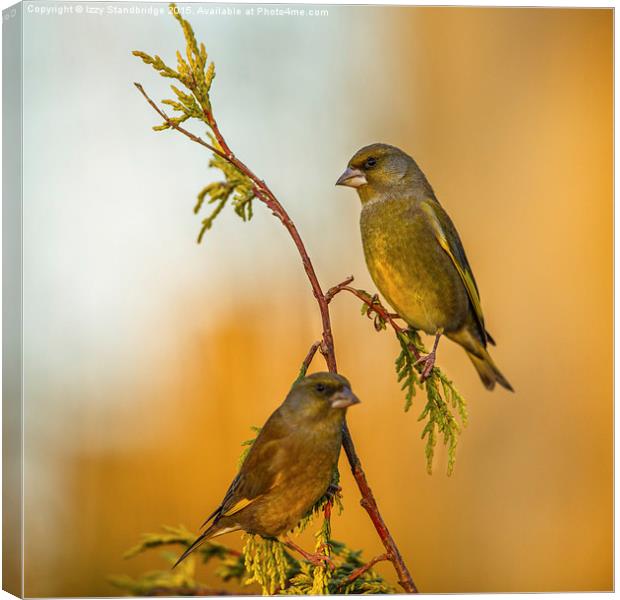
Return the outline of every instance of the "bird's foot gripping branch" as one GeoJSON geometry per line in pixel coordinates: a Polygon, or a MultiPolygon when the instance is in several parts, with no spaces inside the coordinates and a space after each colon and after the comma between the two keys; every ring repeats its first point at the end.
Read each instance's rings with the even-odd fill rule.
{"type": "MultiPolygon", "coordinates": [[[[316,520],[323,517],[316,535],[315,552],[308,552],[292,541],[245,534],[242,552],[208,540],[174,569],[170,568],[178,559],[177,552],[163,551],[162,556],[169,568],[148,572],[137,579],[126,576],[112,576],[109,581],[115,586],[132,595],[151,596],[193,595],[198,596],[224,595],[228,593],[223,589],[203,584],[196,578],[197,559],[204,564],[218,563],[213,573],[223,584],[234,582],[244,587],[257,583],[265,595],[320,595],[394,593],[394,589],[372,569],[376,563],[387,559],[387,555],[380,555],[367,562],[363,561],[361,551],[352,550],[331,537],[331,514],[334,506],[342,510],[337,483],[338,475],[336,470],[333,485],[298,524],[292,534],[300,533],[316,520]]],[[[145,534],[141,542],[129,550],[124,557],[129,558],[154,549],[179,548],[187,552],[195,542],[195,535],[183,527],[163,527],[161,532],[145,534]]],[[[240,463],[247,455],[247,447],[242,453],[240,463]]],[[[251,446],[254,440],[250,440],[242,445],[251,446]]],[[[248,595],[254,590],[249,588],[248,595]]]]}
{"type": "Polygon", "coordinates": [[[362,302],[361,314],[372,320],[375,330],[379,332],[386,330],[388,326],[392,329],[400,345],[400,352],[395,362],[397,377],[405,394],[404,410],[409,411],[413,404],[414,397],[418,389],[426,393],[426,401],[417,421],[426,421],[421,436],[425,441],[425,450],[428,474],[432,473],[435,446],[440,435],[448,451],[447,473],[451,476],[455,464],[457,443],[461,428],[456,417],[457,414],[463,426],[467,424],[468,415],[465,401],[453,384],[439,367],[435,366],[423,377],[425,351],[419,335],[415,330],[399,324],[400,316],[389,312],[382,304],[377,296],[351,286],[354,277],[350,277],[328,290],[326,297],[329,303],[339,293],[345,291],[359,298],[362,302]]]}
{"type": "Polygon", "coordinates": [[[210,542],[206,543],[175,570],[170,568],[177,559],[178,551],[188,548],[194,540],[194,534],[182,527],[163,527],[160,532],[145,534],[141,542],[126,554],[127,558],[160,548],[165,567],[160,570],[150,571],[137,578],[122,575],[109,577],[111,584],[128,594],[136,596],[215,596],[232,594],[223,587],[232,583],[236,584],[235,595],[255,595],[255,588],[249,587],[245,592],[245,586],[257,582],[264,594],[293,595],[376,594],[395,593],[394,589],[372,569],[376,563],[387,559],[386,555],[380,555],[364,563],[362,553],[332,539],[329,546],[331,564],[318,567],[311,562],[301,559],[280,541],[246,535],[243,551],[237,551],[221,544],[210,542]],[[199,564],[214,566],[213,573],[220,583],[216,586],[208,586],[198,581],[197,568],[199,564]]]}

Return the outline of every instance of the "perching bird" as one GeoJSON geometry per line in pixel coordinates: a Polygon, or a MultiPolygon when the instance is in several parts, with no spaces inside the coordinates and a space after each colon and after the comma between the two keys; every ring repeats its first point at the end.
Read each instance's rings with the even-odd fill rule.
{"type": "Polygon", "coordinates": [[[202,526],[210,525],[179,558],[177,565],[194,550],[211,538],[233,531],[241,530],[268,538],[277,537],[293,529],[330,487],[340,452],[346,408],[360,401],[352,392],[348,380],[335,373],[314,373],[295,383],[283,403],[269,418],[263,427],[218,508],[210,515],[202,526]]]}
{"type": "Polygon", "coordinates": [[[478,289],[459,236],[450,218],[440,204],[424,174],[412,158],[394,146],[376,143],[360,149],[352,158],[336,184],[356,188],[362,204],[360,224],[366,262],[373,280],[384,297],[409,326],[435,336],[434,347],[428,356],[422,357],[424,379],[431,373],[440,336],[444,334],[464,348],[487,389],[493,389],[496,382],[512,392],[511,385],[496,367],[487,350],[487,343],[496,344],[485,328],[478,289]]]}

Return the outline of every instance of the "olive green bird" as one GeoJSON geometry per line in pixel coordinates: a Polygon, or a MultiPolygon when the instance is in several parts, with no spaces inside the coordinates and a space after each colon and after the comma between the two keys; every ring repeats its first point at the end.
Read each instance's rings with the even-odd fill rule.
{"type": "Polygon", "coordinates": [[[412,158],[394,146],[377,143],[361,148],[352,158],[336,184],[356,188],[362,204],[360,223],[365,259],[373,281],[387,301],[409,326],[435,336],[433,350],[417,362],[423,363],[422,377],[427,378],[433,367],[439,339],[443,334],[464,348],[487,389],[493,389],[496,382],[512,392],[512,387],[496,366],[487,350],[487,343],[496,344],[486,329],[477,285],[457,231],[450,218],[440,204],[424,174],[412,158]]]}
{"type": "Polygon", "coordinates": [[[269,418],[261,430],[221,503],[202,525],[207,528],[180,557],[175,566],[185,559],[189,554],[210,539],[232,531],[241,530],[268,538],[275,538],[292,530],[330,487],[340,453],[346,408],[360,401],[352,392],[348,380],[335,373],[315,373],[295,383],[283,403],[269,418]]]}

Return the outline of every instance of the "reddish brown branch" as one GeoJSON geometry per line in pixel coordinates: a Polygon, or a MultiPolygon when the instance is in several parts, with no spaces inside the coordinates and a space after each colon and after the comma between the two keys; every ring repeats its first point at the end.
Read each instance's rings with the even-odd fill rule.
{"type": "MultiPolygon", "coordinates": [[[[375,313],[392,327],[396,334],[402,334],[407,330],[396,323],[396,319],[403,319],[396,313],[390,313],[381,303],[377,297],[372,297],[365,291],[350,287],[348,284],[352,282],[353,278],[351,277],[329,289],[327,293],[328,301],[331,301],[335,295],[342,291],[346,291],[354,295],[365,303],[369,307],[369,311],[375,313]]],[[[410,344],[409,348],[414,355],[416,359],[420,359],[421,355],[416,347],[410,344]]]]}
{"type": "Polygon", "coordinates": [[[312,361],[317,351],[322,345],[322,341],[317,341],[312,344],[304,360],[300,369],[300,378],[304,376],[307,372],[312,361]]]}
{"type": "Polygon", "coordinates": [[[330,288],[325,295],[327,301],[329,304],[335,295],[336,295],[354,281],[354,276],[352,275],[347,277],[344,281],[330,288]]]}
{"type": "Polygon", "coordinates": [[[417,593],[417,588],[405,564],[401,554],[381,515],[373,493],[369,485],[349,433],[347,424],[344,431],[348,434],[343,437],[343,445],[355,479],[362,497],[360,503],[367,512],[387,552],[388,558],[392,563],[399,579],[399,583],[407,592],[417,593]]]}
{"type": "Polygon", "coordinates": [[[160,116],[168,126],[180,132],[194,142],[199,144],[225,159],[229,160],[225,153],[204,141],[203,139],[195,135],[172,120],[167,115],[146,93],[142,85],[136,82],[134,82],[135,87],[139,90],[149,104],[160,116]]]}
{"type": "Polygon", "coordinates": [[[387,553],[384,553],[373,558],[367,563],[351,572],[351,573],[344,583],[343,586],[351,583],[357,579],[369,570],[376,564],[383,561],[389,560],[389,557],[387,553]]]}
{"type": "Polygon", "coordinates": [[[342,291],[346,291],[354,295],[364,302],[369,307],[370,311],[374,312],[391,325],[396,333],[401,333],[405,330],[395,322],[395,318],[400,318],[398,314],[391,313],[385,309],[377,297],[372,297],[365,291],[350,287],[348,284],[354,279],[350,277],[330,289],[327,294],[329,301],[331,301],[335,295],[342,291]]]}
{"type": "MultiPolygon", "coordinates": [[[[289,233],[297,249],[314,295],[318,305],[322,322],[322,341],[320,348],[330,372],[338,372],[329,309],[329,302],[340,289],[332,294],[324,294],[306,248],[296,227],[287,212],[264,181],[258,178],[251,169],[234,156],[221,133],[211,113],[207,120],[215,137],[222,150],[217,149],[170,119],[148,96],[141,85],[137,83],[135,85],[150,105],[163,119],[168,126],[180,132],[194,142],[199,144],[225,159],[253,182],[256,197],[266,205],[281,222],[289,233]]],[[[362,497],[361,503],[368,513],[398,575],[400,584],[406,592],[415,593],[417,589],[398,549],[380,513],[374,496],[368,484],[346,422],[343,431],[343,444],[349,463],[362,497]]],[[[381,307],[388,322],[395,326],[390,314],[381,307]]],[[[341,288],[358,295],[356,290],[348,287],[343,283],[341,288]]],[[[351,283],[351,278],[345,283],[351,283]]]]}

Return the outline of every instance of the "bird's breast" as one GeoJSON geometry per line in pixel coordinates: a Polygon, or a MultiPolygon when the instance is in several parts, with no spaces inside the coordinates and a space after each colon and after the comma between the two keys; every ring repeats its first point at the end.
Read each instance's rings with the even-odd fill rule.
{"type": "Polygon", "coordinates": [[[412,327],[433,335],[439,329],[450,331],[460,328],[467,313],[468,302],[465,289],[448,256],[438,243],[432,229],[414,200],[391,199],[381,202],[375,202],[363,208],[360,223],[364,253],[371,277],[381,293],[389,303],[412,327]]]}

